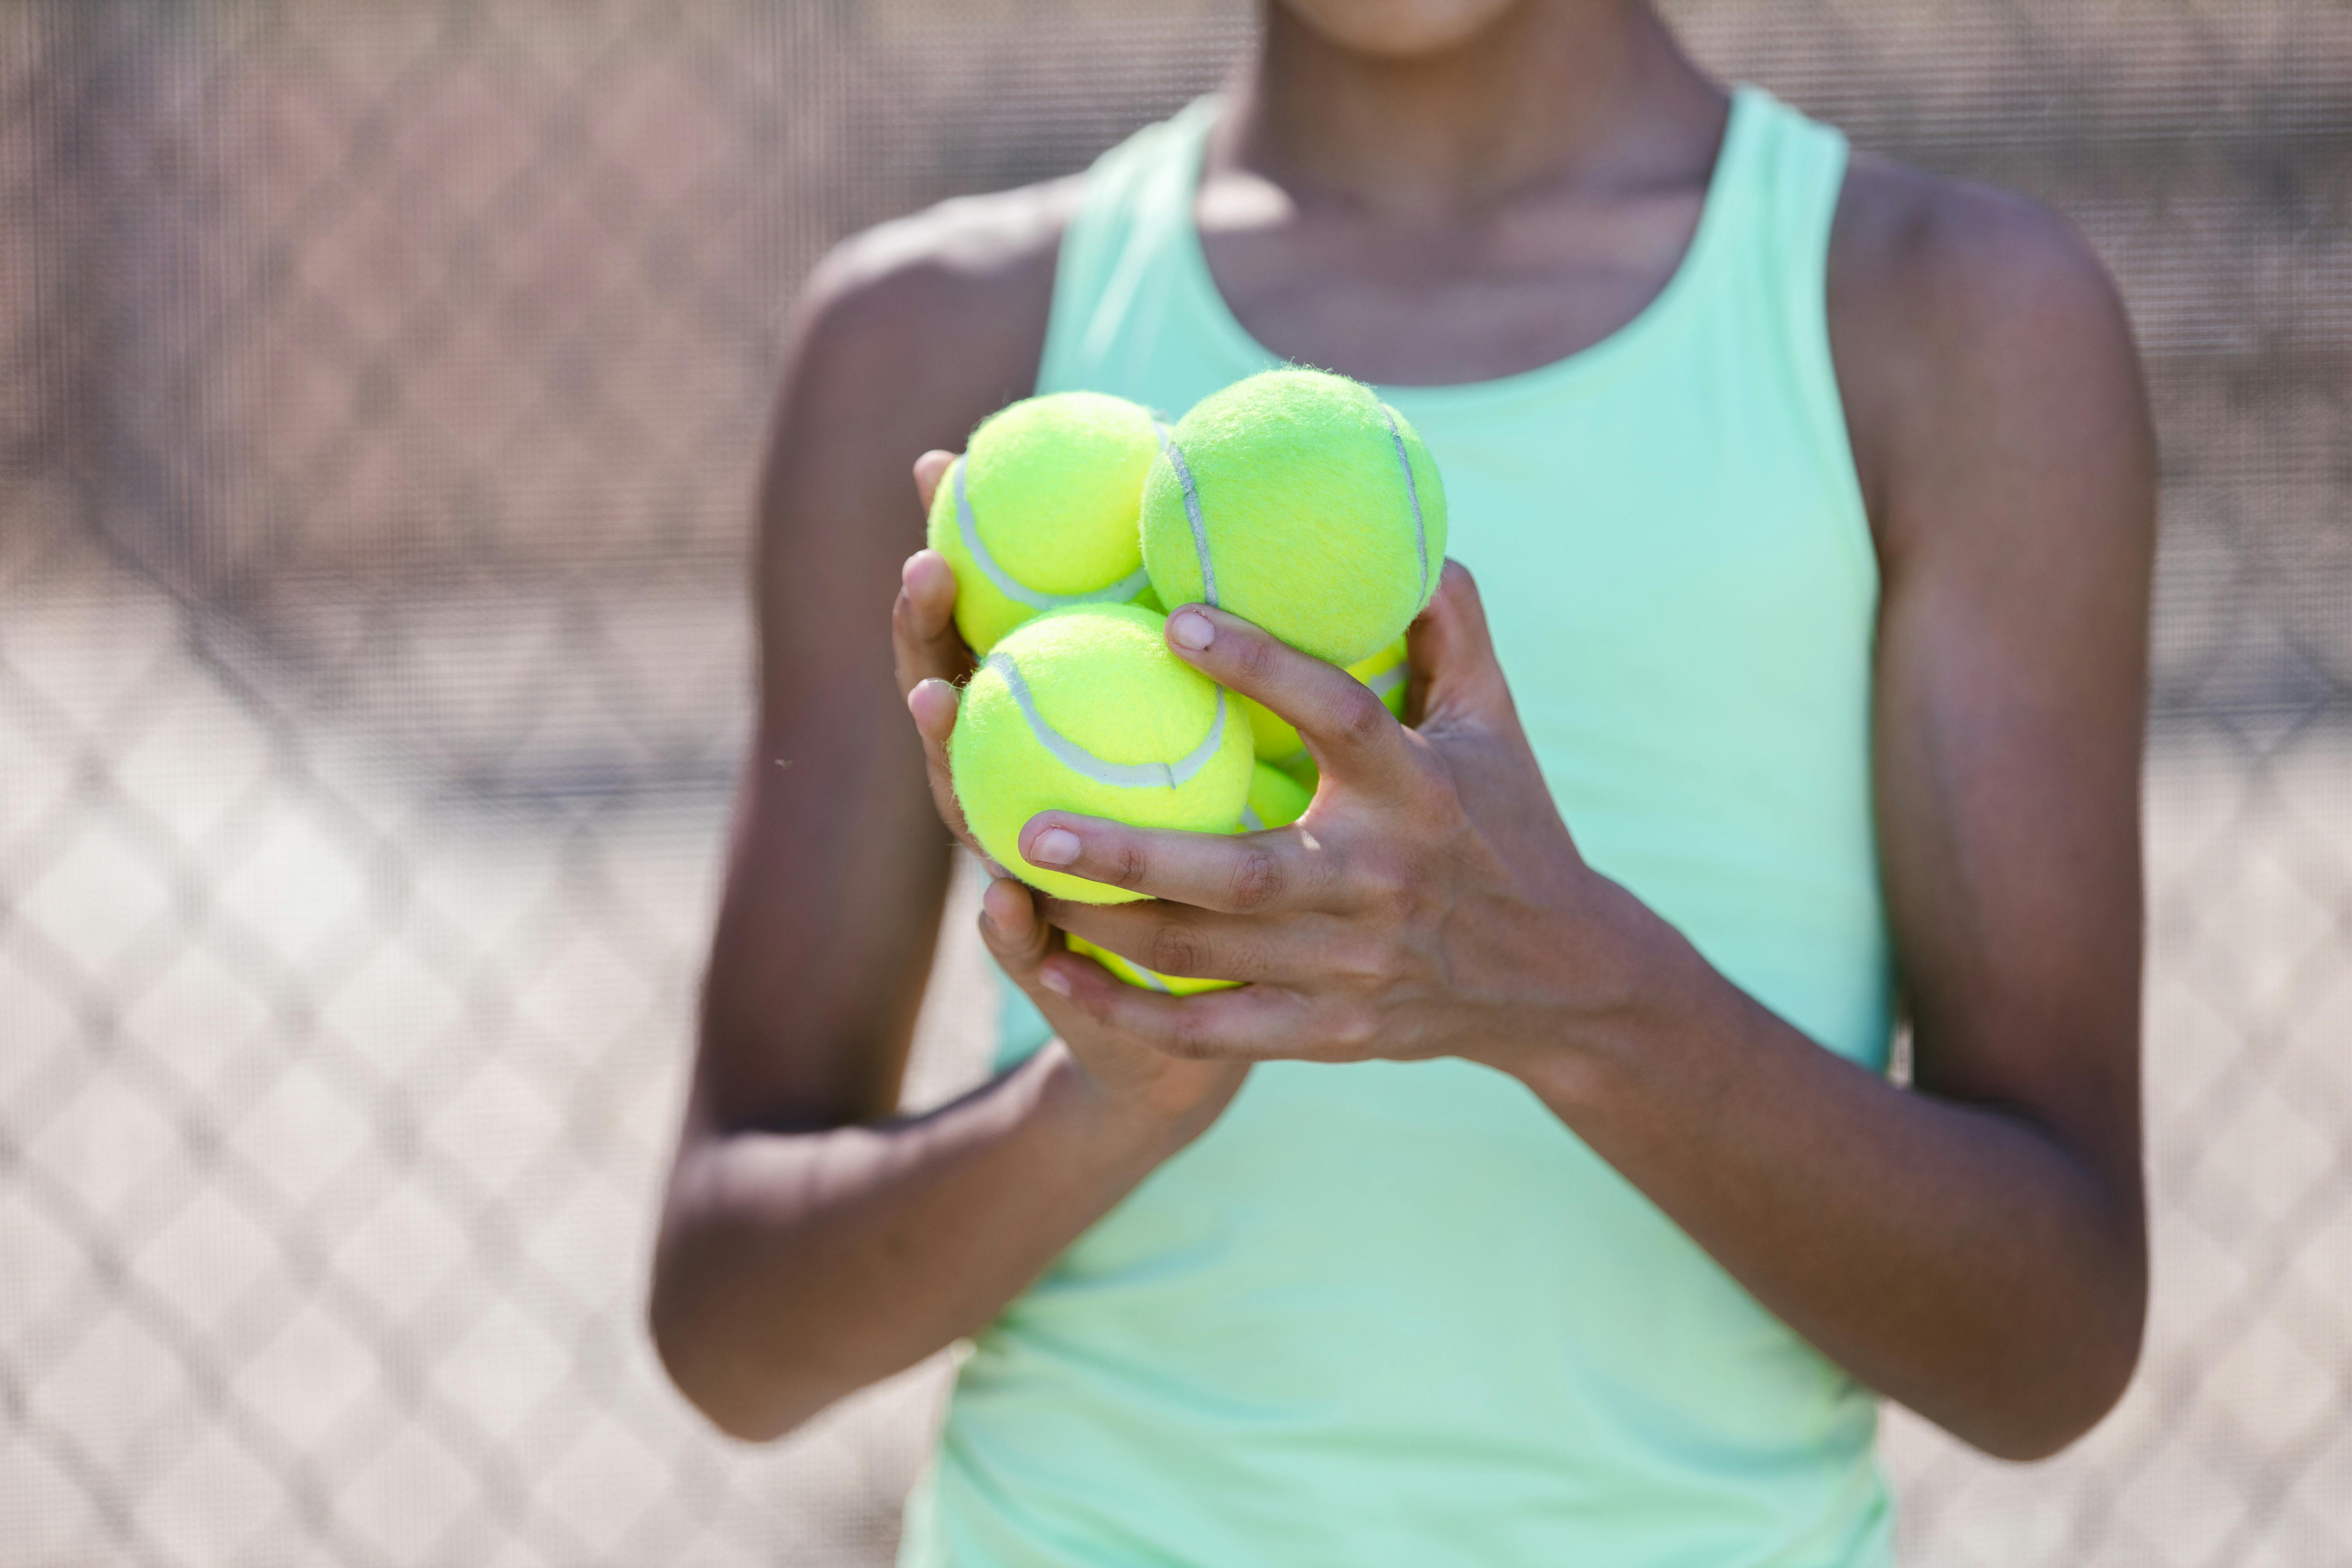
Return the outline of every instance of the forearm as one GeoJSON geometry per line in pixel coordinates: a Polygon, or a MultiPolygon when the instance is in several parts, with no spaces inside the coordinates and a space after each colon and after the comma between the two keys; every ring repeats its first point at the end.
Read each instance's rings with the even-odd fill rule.
{"type": "Polygon", "coordinates": [[[798,1133],[745,1131],[693,1138],[674,1175],[655,1268],[652,1324],[663,1358],[679,1386],[719,1426],[740,1437],[779,1436],[832,1402],[978,1330],[1080,1234],[1191,1135],[1192,1129],[1109,1106],[1057,1042],[1007,1076],[939,1112],[899,1123],[798,1133]]]}
{"type": "Polygon", "coordinates": [[[1573,1130],[1680,1225],[1755,1296],[1861,1381],[1996,1455],[2031,1458],[2065,1446],[2114,1404],[2136,1360],[2147,1280],[2141,1217],[2132,1194],[2114,1192],[2086,1160],[2045,1129],[2004,1112],[1906,1092],[1815,1044],[1738,990],[1659,922],[1636,998],[1597,1022],[1588,1021],[1567,1048],[1528,1054],[1510,1066],[1573,1130]]]}

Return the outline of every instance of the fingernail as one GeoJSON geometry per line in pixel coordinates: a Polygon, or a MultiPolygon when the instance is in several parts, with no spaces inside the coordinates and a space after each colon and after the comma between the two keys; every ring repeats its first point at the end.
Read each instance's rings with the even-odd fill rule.
{"type": "Polygon", "coordinates": [[[1049,827],[1037,835],[1028,853],[1028,858],[1034,864],[1052,866],[1067,866],[1078,858],[1082,847],[1078,837],[1066,828],[1049,827]]]}
{"type": "Polygon", "coordinates": [[[1073,994],[1069,981],[1056,970],[1046,968],[1039,971],[1039,983],[1046,989],[1066,1000],[1073,994]]]}
{"type": "Polygon", "coordinates": [[[1187,610],[1179,613],[1170,621],[1170,634],[1172,640],[1181,647],[1195,652],[1204,650],[1212,646],[1214,636],[1214,626],[1200,614],[1187,610]]]}

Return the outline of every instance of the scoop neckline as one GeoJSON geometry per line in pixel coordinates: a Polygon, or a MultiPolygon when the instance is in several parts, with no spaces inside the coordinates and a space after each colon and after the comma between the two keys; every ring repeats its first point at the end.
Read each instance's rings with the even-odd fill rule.
{"type": "MultiPolygon", "coordinates": [[[[1716,269],[1732,224],[1737,167],[1748,160],[1763,90],[1742,83],[1732,88],[1727,120],[1692,236],[1666,282],[1630,320],[1601,339],[1562,357],[1502,376],[1466,382],[1423,384],[1373,383],[1385,399],[1403,398],[1423,406],[1468,403],[1562,387],[1605,374],[1633,356],[1685,314],[1716,269]]],[[[1237,317],[1213,277],[1198,225],[1197,204],[1209,136],[1221,100],[1212,94],[1197,101],[1186,151],[1178,229],[1180,266],[1213,330],[1244,360],[1277,366],[1296,363],[1261,342],[1237,317]]]]}

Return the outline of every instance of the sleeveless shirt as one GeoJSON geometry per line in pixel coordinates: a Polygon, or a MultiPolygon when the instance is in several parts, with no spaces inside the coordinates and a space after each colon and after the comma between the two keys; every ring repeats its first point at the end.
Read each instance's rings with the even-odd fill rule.
{"type": "MultiPolygon", "coordinates": [[[[1874,1457],[1875,1400],[1765,1309],[1514,1079],[1456,1059],[1407,1064],[1261,1064],[1215,1125],[1139,1186],[979,1335],[961,1366],[939,1447],[909,1505],[901,1568],[1604,1565],[1608,1568],[1867,1568],[1890,1562],[1890,1501],[1874,1457]]],[[[1453,553],[1474,572],[1513,694],[1550,789],[1587,858],[1675,924],[1721,972],[1827,1049],[1883,1071],[1891,1031],[1890,954],[1873,832],[1868,717],[1878,575],[1827,344],[1825,262],[1845,142],[1756,89],[1738,90],[1692,242],[1666,287],[1627,327],[1565,360],[1486,383],[1379,389],[1415,425],[1443,471],[1453,553]]],[[[1192,213],[1213,100],[1203,100],[1101,157],[1061,247],[1039,389],[1117,393],[1175,417],[1205,394],[1281,362],[1248,334],[1216,291],[1192,213]]],[[[1000,1067],[1043,1044],[1044,1020],[1009,986],[1000,1067]]]]}

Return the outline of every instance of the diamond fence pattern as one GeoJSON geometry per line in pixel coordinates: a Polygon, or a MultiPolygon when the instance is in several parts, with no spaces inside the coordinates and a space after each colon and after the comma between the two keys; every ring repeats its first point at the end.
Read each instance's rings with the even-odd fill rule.
{"type": "MultiPolygon", "coordinates": [[[[747,695],[742,531],[783,315],[798,276],[841,234],[940,196],[1057,174],[1214,81],[1249,45],[1241,2],[485,0],[0,0],[0,1564],[880,1563],[929,1429],[944,1368],[920,1368],[764,1451],[711,1436],[665,1387],[640,1330],[641,1284],[747,695]]],[[[1898,1413],[1889,1424],[1909,1562],[1924,1564],[2340,1565],[2352,1551],[2352,12],[2291,2],[1683,1],[1674,12],[1700,57],[1841,121],[1866,146],[2037,192],[2081,222],[2122,279],[2147,353],[2164,442],[2166,515],[2150,772],[2149,1118],[2158,1284],[2146,1368],[2124,1408],[2077,1451],[2029,1470],[1982,1462],[1898,1413]]],[[[922,1026],[913,1098],[942,1099],[981,1070],[988,1010],[972,942],[951,934],[922,1026]]]]}

